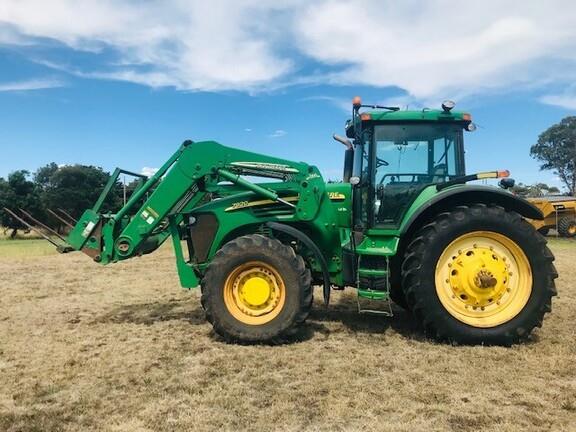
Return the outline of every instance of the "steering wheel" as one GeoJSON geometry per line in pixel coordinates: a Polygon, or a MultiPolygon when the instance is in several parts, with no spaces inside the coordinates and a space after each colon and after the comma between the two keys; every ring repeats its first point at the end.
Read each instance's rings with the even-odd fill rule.
{"type": "Polygon", "coordinates": [[[376,157],[376,168],[378,168],[384,166],[389,166],[389,163],[386,161],[378,157],[376,157]]]}

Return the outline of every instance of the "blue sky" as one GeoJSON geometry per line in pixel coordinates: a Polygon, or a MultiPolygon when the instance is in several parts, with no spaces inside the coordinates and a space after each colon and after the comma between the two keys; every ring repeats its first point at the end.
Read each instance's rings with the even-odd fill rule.
{"type": "Polygon", "coordinates": [[[331,133],[342,133],[353,95],[362,95],[364,102],[396,104],[404,108],[437,107],[444,98],[456,100],[458,108],[470,111],[479,128],[467,137],[467,168],[469,172],[509,168],[517,181],[559,184],[553,172],[539,172],[538,163],[530,158],[529,149],[541,131],[576,111],[576,6],[570,1],[529,2],[484,2],[456,10],[453,3],[439,0],[424,2],[344,1],[288,1],[276,6],[253,0],[200,2],[148,1],[1,0],[0,11],[0,177],[22,167],[31,171],[49,162],[93,164],[111,170],[117,166],[137,171],[160,166],[184,139],[213,139],[232,146],[316,164],[327,178],[340,177],[344,148],[331,140],[331,133]]]}

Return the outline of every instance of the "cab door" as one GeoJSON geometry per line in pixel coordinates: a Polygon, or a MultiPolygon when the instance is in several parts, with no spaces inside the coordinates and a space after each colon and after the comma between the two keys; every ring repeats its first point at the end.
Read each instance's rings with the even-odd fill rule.
{"type": "Polygon", "coordinates": [[[462,149],[462,128],[456,125],[433,123],[420,123],[418,124],[388,124],[375,126],[369,154],[370,190],[368,194],[368,218],[370,227],[393,228],[398,227],[408,209],[420,193],[429,185],[443,182],[462,174],[463,170],[458,156],[462,149]]]}

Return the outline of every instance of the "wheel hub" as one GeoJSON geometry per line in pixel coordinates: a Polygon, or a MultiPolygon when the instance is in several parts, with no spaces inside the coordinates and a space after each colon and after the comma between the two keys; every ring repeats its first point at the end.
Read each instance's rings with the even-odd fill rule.
{"type": "Polygon", "coordinates": [[[486,270],[480,270],[477,275],[474,281],[477,287],[482,288],[489,288],[494,287],[497,283],[497,279],[493,276],[491,272],[486,270]]]}
{"type": "Polygon", "coordinates": [[[532,278],[529,261],[524,253],[515,242],[501,234],[485,231],[476,231],[461,236],[448,245],[438,260],[435,279],[438,298],[449,313],[459,320],[476,327],[493,327],[511,319],[519,313],[527,302],[531,292],[532,278]]]}
{"type": "Polygon", "coordinates": [[[241,301],[248,305],[258,307],[266,303],[269,299],[273,289],[269,281],[265,278],[258,276],[250,276],[239,286],[239,294],[241,301]]]}
{"type": "Polygon", "coordinates": [[[279,288],[276,279],[272,272],[264,267],[253,267],[241,273],[235,278],[233,288],[234,298],[239,309],[246,314],[252,316],[259,316],[269,312],[278,304],[279,298],[279,288]]]}
{"type": "Polygon", "coordinates": [[[473,309],[484,308],[499,301],[507,291],[509,266],[506,262],[506,258],[501,256],[491,248],[474,246],[460,250],[447,264],[450,275],[448,282],[454,298],[458,299],[465,305],[473,309]]]}
{"type": "Polygon", "coordinates": [[[249,262],[239,266],[228,276],[224,289],[224,299],[229,312],[243,323],[254,325],[262,324],[271,320],[281,311],[285,296],[283,281],[279,274],[268,264],[261,262],[249,262]]]}

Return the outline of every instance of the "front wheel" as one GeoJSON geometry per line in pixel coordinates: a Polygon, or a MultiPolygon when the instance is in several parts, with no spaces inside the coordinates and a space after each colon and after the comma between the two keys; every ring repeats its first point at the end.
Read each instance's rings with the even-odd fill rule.
{"type": "Polygon", "coordinates": [[[541,326],[544,315],[551,310],[551,297],[556,294],[554,279],[558,276],[552,263],[554,258],[547,246],[544,238],[527,222],[517,214],[498,207],[478,204],[468,207],[457,207],[453,211],[441,214],[431,223],[422,228],[408,247],[402,269],[403,285],[407,301],[416,316],[430,335],[438,339],[467,344],[510,345],[524,338],[537,326],[541,326]]]}
{"type": "Polygon", "coordinates": [[[308,316],[312,303],[311,273],[300,256],[296,255],[293,249],[276,240],[257,234],[240,237],[228,242],[216,254],[201,282],[202,294],[202,305],[205,310],[207,320],[212,324],[215,331],[227,340],[247,343],[280,341],[283,337],[292,335],[308,316]]]}

